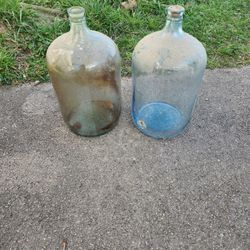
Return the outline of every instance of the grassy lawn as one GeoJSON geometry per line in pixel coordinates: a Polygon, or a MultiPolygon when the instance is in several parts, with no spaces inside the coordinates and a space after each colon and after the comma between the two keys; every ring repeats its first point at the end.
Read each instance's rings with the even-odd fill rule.
{"type": "Polygon", "coordinates": [[[100,31],[106,34],[115,40],[121,52],[123,60],[123,75],[130,75],[131,54],[137,42],[147,34],[160,29],[165,25],[165,6],[171,4],[178,4],[185,5],[186,11],[184,22],[184,30],[198,38],[206,47],[209,59],[208,68],[225,67],[235,67],[243,65],[250,64],[250,17],[249,13],[250,5],[250,0],[138,0],[138,7],[133,11],[122,10],[120,7],[121,0],[25,0],[24,3],[32,4],[61,10],[62,14],[55,17],[42,14],[38,11],[21,6],[19,0],[0,0],[0,84],[17,84],[26,81],[48,81],[48,76],[45,63],[45,54],[49,45],[55,38],[69,29],[69,25],[66,12],[67,7],[75,5],[81,5],[86,9],[87,21],[88,25],[91,29],[100,31]]]}

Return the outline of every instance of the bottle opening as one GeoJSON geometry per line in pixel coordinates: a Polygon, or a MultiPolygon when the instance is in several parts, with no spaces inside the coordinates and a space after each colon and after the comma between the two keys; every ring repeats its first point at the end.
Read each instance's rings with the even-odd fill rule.
{"type": "Polygon", "coordinates": [[[68,11],[68,16],[69,14],[70,21],[75,22],[82,22],[84,20],[85,14],[85,9],[83,7],[77,6],[75,6],[70,8],[66,11],[68,11]]]}
{"type": "Polygon", "coordinates": [[[183,7],[179,5],[172,5],[168,7],[167,8],[167,17],[169,20],[178,21],[182,20],[183,18],[184,13],[185,11],[184,7],[183,7]]]}

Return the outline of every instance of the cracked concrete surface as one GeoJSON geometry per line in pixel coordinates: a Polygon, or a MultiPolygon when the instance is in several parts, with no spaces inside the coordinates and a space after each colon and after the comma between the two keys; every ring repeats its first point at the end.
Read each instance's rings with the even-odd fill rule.
{"type": "Polygon", "coordinates": [[[0,89],[0,243],[0,249],[59,249],[63,239],[67,240],[69,249],[216,249],[250,249],[250,223],[249,218],[250,200],[250,66],[239,69],[225,69],[206,71],[203,88],[191,123],[186,133],[182,136],[172,140],[158,141],[144,136],[133,126],[130,116],[130,102],[131,86],[130,79],[123,79],[123,112],[119,124],[112,132],[98,138],[85,138],[73,135],[63,123],[52,88],[50,84],[30,85],[0,89]]]}

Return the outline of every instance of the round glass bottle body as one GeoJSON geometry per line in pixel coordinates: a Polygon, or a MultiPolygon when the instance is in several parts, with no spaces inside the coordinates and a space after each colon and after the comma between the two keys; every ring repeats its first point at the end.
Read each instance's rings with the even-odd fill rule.
{"type": "Polygon", "coordinates": [[[61,111],[65,122],[74,133],[84,136],[97,136],[110,131],[118,122],[121,110],[121,61],[118,49],[114,42],[104,34],[88,29],[85,22],[84,9],[80,7],[73,7],[68,10],[71,24],[71,28],[69,32],[64,34],[53,41],[48,49],[46,57],[50,77],[59,102],[61,111]]]}
{"type": "Polygon", "coordinates": [[[181,134],[191,119],[193,109],[201,86],[202,80],[206,66],[207,58],[206,52],[202,44],[196,38],[182,31],[182,20],[184,9],[180,6],[170,6],[168,9],[168,17],[166,25],[163,30],[151,34],[142,39],[137,45],[134,51],[132,64],[133,84],[132,115],[133,120],[137,128],[143,133],[147,135],[158,139],[165,138],[171,138],[181,134]]]}

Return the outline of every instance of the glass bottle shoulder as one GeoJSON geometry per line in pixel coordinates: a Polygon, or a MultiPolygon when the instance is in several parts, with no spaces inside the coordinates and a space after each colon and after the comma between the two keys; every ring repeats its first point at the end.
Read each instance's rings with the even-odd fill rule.
{"type": "Polygon", "coordinates": [[[81,35],[72,34],[72,32],[68,32],[62,35],[55,39],[49,47],[47,51],[46,57],[48,65],[54,66],[58,69],[65,71],[69,71],[76,70],[81,67],[90,68],[94,68],[100,65],[105,64],[108,62],[120,63],[120,56],[119,51],[115,43],[107,36],[97,31],[87,30],[81,35]]]}
{"type": "Polygon", "coordinates": [[[181,68],[185,67],[189,64],[196,64],[205,65],[207,61],[207,57],[206,52],[202,44],[195,38],[187,33],[183,32],[180,34],[175,34],[168,32],[164,29],[163,30],[150,34],[145,37],[137,44],[133,53],[133,66],[142,72],[151,72],[157,70],[161,70],[175,68],[181,68]]]}

